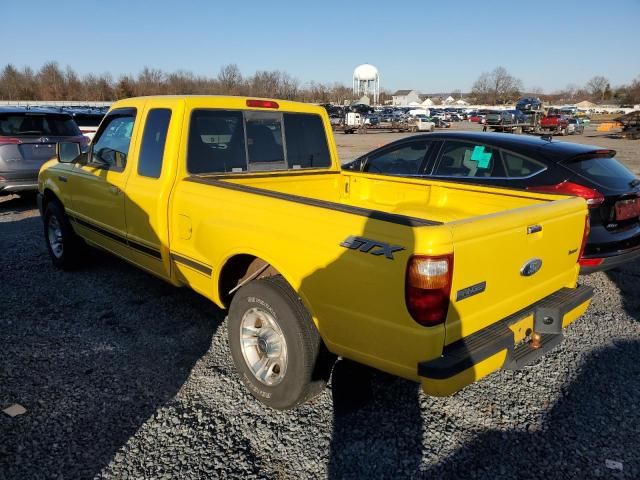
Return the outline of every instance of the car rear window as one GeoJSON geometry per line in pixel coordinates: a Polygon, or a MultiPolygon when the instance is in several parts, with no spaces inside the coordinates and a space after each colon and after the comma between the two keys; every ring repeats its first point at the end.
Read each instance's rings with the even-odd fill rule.
{"type": "Polygon", "coordinates": [[[33,112],[26,112],[24,113],[0,113],[0,135],[7,136],[78,136],[82,134],[70,115],[64,114],[54,114],[33,112]]]}
{"type": "Polygon", "coordinates": [[[322,168],[330,166],[330,156],[323,124],[319,115],[260,111],[202,110],[194,110],[191,119],[187,160],[188,171],[195,174],[210,173],[271,171],[291,169],[322,168]]]}
{"type": "Polygon", "coordinates": [[[629,188],[636,177],[623,164],[612,157],[593,156],[589,158],[581,157],[568,162],[565,166],[587,179],[603,187],[615,190],[624,190],[629,188]]]}

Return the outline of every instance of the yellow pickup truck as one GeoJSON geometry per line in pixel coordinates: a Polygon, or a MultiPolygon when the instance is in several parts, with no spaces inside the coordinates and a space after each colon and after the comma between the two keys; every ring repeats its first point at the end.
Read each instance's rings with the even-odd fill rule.
{"type": "MultiPolygon", "coordinates": [[[[71,270],[82,258],[84,244],[104,249],[176,286],[188,286],[228,311],[228,342],[240,378],[255,397],[273,408],[288,409],[308,400],[324,388],[337,355],[419,382],[426,394],[448,395],[500,368],[521,368],[561,342],[563,329],[585,311],[593,294],[589,287],[577,285],[580,252],[584,244],[587,209],[583,199],[437,181],[341,171],[329,120],[322,107],[286,101],[216,96],[158,96],[117,101],[105,117],[86,153],[75,143],[59,143],[56,156],[40,170],[38,199],[47,246],[54,265],[71,270]]],[[[427,153],[419,148],[406,154],[418,160],[427,153]]]]}

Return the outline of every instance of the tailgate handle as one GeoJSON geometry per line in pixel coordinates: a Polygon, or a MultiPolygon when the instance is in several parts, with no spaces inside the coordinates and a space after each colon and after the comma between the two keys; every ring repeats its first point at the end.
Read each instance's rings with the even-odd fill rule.
{"type": "Polygon", "coordinates": [[[538,224],[534,225],[532,225],[527,227],[527,234],[531,234],[541,232],[542,230],[542,226],[538,224]]]}

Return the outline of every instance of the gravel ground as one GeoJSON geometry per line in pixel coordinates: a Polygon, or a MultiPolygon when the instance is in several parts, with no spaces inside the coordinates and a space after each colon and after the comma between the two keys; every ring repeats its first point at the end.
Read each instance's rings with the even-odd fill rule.
{"type": "MultiPolygon", "coordinates": [[[[518,372],[501,371],[449,398],[426,398],[414,384],[341,361],[335,367],[331,385],[317,400],[294,411],[275,413],[254,400],[236,378],[227,345],[224,312],[193,292],[172,287],[106,254],[92,250],[81,270],[69,274],[53,269],[45,250],[41,223],[32,201],[14,197],[0,198],[0,246],[3,284],[0,323],[0,410],[19,402],[28,412],[13,418],[0,412],[0,479],[268,478],[285,479],[328,478],[452,478],[640,478],[640,298],[638,286],[640,264],[580,279],[596,288],[596,297],[587,314],[570,327],[562,345],[533,366],[518,372]],[[607,468],[607,459],[622,463],[623,471],[607,468]]],[[[369,138],[369,148],[375,147],[376,135],[348,136],[354,143],[369,138]]]]}

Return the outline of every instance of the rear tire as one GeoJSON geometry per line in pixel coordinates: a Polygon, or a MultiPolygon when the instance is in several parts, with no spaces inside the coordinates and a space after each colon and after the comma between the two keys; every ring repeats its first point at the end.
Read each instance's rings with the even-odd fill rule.
{"type": "Polygon", "coordinates": [[[281,276],[274,276],[253,281],[241,288],[234,297],[229,308],[228,321],[228,340],[232,356],[241,381],[246,385],[253,396],[268,406],[280,410],[293,408],[311,399],[323,391],[329,377],[334,358],[327,350],[308,312],[297,295],[281,276]]]}
{"type": "Polygon", "coordinates": [[[64,270],[72,270],[78,266],[83,246],[81,241],[75,233],[63,208],[59,203],[52,201],[46,205],[43,221],[44,229],[44,236],[48,251],[54,265],[58,268],[64,270]]]}

